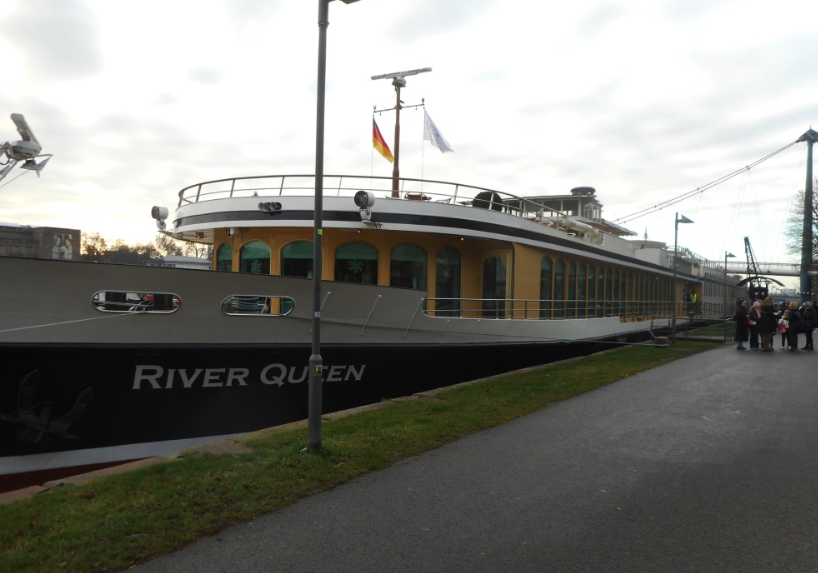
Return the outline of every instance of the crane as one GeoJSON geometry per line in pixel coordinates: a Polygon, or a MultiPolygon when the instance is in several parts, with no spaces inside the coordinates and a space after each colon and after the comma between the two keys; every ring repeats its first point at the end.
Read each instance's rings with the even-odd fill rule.
{"type": "Polygon", "coordinates": [[[748,285],[747,298],[749,305],[753,301],[765,299],[769,294],[769,287],[770,283],[775,283],[781,286],[785,286],[780,282],[773,278],[761,275],[756,262],[750,242],[749,237],[744,238],[747,266],[747,277],[735,285],[740,286],[748,285]]]}

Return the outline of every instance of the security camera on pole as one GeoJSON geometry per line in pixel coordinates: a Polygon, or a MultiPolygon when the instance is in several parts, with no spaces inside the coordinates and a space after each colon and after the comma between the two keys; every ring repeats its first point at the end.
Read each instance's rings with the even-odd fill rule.
{"type": "Polygon", "coordinates": [[[29,127],[23,115],[14,113],[10,116],[23,140],[9,141],[0,144],[0,154],[5,155],[6,161],[1,163],[0,174],[0,181],[20,162],[24,162],[20,168],[36,172],[38,176],[53,155],[49,154],[40,154],[41,146],[29,127]],[[38,163],[35,159],[44,157],[45,159],[38,163]]]}

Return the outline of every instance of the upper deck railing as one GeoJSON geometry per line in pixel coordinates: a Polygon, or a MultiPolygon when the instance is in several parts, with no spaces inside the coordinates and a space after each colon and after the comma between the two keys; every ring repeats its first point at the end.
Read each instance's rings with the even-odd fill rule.
{"type": "MultiPolygon", "coordinates": [[[[405,199],[478,206],[527,218],[565,218],[565,214],[522,197],[505,192],[482,187],[426,179],[400,178],[400,187],[397,198],[405,199]]],[[[259,195],[296,196],[312,196],[316,190],[315,177],[311,175],[270,175],[232,178],[209,181],[189,186],[178,192],[180,206],[211,200],[239,197],[251,197],[259,195]]],[[[392,178],[346,175],[324,175],[324,196],[352,196],[359,191],[369,191],[380,194],[392,194],[392,178]]]]}
{"type": "MultiPolygon", "coordinates": [[[[414,200],[475,207],[501,212],[536,222],[597,243],[602,244],[602,232],[594,227],[535,201],[509,193],[482,187],[425,179],[399,178],[400,188],[397,192],[392,189],[393,181],[392,177],[375,177],[348,175],[324,175],[323,196],[353,196],[360,191],[369,191],[382,196],[404,200],[414,200]]],[[[192,185],[179,191],[178,207],[218,199],[264,196],[312,196],[315,192],[315,177],[311,175],[271,175],[220,179],[192,185]]]]}

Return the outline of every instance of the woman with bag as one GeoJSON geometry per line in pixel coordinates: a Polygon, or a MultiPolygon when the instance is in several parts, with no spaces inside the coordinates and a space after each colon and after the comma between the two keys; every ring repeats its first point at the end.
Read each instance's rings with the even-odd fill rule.
{"type": "Polygon", "coordinates": [[[779,320],[779,330],[781,334],[781,350],[786,350],[787,348],[786,343],[788,323],[789,310],[785,310],[779,320]]]}
{"type": "Polygon", "coordinates": [[[749,320],[746,308],[746,301],[741,301],[735,312],[733,319],[736,323],[735,332],[735,338],[737,345],[737,350],[747,350],[743,343],[749,341],[749,320]]]}

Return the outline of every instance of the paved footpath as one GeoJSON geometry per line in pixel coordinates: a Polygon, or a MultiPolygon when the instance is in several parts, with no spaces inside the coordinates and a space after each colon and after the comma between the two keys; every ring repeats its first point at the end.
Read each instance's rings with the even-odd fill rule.
{"type": "Polygon", "coordinates": [[[724,347],[648,371],[406,461],[212,537],[133,569],[139,572],[524,572],[606,572],[789,573],[818,571],[818,352],[737,352],[733,347],[724,347]]]}

